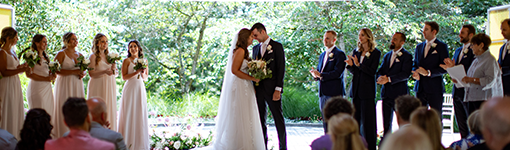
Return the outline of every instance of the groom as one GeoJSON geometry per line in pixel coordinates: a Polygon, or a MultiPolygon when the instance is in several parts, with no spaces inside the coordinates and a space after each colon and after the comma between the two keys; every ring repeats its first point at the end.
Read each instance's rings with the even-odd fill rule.
{"type": "Polygon", "coordinates": [[[266,150],[268,140],[266,122],[267,114],[266,103],[269,108],[274,119],[278,135],[280,150],[286,150],[286,132],[284,119],[282,111],[281,94],[283,91],[283,84],[285,69],[285,58],[282,44],[269,38],[265,27],[262,23],[257,23],[252,26],[251,30],[253,35],[253,37],[260,43],[253,47],[252,59],[259,60],[270,61],[267,66],[272,72],[272,78],[261,80],[258,86],[255,86],[256,96],[260,119],[266,146],[266,150]]]}

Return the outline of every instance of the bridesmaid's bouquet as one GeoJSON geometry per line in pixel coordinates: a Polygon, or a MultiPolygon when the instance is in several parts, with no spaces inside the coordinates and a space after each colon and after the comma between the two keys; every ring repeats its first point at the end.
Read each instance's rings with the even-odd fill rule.
{"type": "MultiPolygon", "coordinates": [[[[136,58],[134,59],[135,67],[132,69],[137,70],[139,69],[143,69],[147,68],[148,64],[148,63],[147,59],[141,58],[136,58]]],[[[138,80],[140,77],[140,73],[137,78],[138,80]]]]}
{"type": "Polygon", "coordinates": [[[80,67],[81,72],[82,71],[89,70],[93,70],[93,68],[90,68],[88,67],[90,63],[90,60],[89,59],[85,59],[84,56],[81,56],[77,58],[77,62],[75,66],[76,67],[80,67]]]}
{"type": "Polygon", "coordinates": [[[117,53],[110,53],[105,57],[107,58],[107,62],[111,64],[117,63],[115,62],[121,60],[121,58],[119,54],[117,53]]]}
{"type": "Polygon", "coordinates": [[[58,61],[52,61],[54,62],[49,62],[48,65],[48,67],[51,73],[54,74],[56,73],[54,72],[60,71],[61,67],[61,66],[58,61]]]}
{"type": "MultiPolygon", "coordinates": [[[[260,80],[268,78],[272,78],[272,69],[271,71],[268,67],[267,69],[267,65],[271,60],[267,61],[267,62],[263,60],[253,60],[247,63],[249,68],[248,71],[250,74],[252,76],[257,79],[261,79],[260,80]]],[[[255,85],[258,86],[259,84],[257,81],[255,85]]]]}
{"type": "Polygon", "coordinates": [[[23,55],[24,56],[22,56],[25,61],[29,66],[29,67],[33,68],[35,65],[40,59],[40,57],[36,53],[31,50],[27,50],[23,55]]]}

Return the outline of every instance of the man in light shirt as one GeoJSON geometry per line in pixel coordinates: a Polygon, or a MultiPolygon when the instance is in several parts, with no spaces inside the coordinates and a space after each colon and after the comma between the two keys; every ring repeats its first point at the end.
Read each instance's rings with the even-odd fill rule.
{"type": "Polygon", "coordinates": [[[501,32],[503,36],[507,41],[500,49],[499,57],[498,62],[502,70],[502,78],[504,94],[506,96],[510,96],[510,19],[505,19],[501,24],[501,32]]]}

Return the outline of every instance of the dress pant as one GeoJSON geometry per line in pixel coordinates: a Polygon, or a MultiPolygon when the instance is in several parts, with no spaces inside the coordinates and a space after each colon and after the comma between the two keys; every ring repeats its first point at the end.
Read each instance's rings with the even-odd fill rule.
{"type": "Polygon", "coordinates": [[[377,136],[376,131],[377,127],[376,122],[376,110],[375,103],[374,99],[361,99],[357,96],[353,98],[353,103],[356,111],[355,112],[355,116],[354,116],[357,122],[359,123],[360,127],[360,133],[366,140],[368,144],[368,150],[376,150],[376,146],[377,136]]]}
{"type": "Polygon", "coordinates": [[[443,93],[432,93],[434,94],[422,92],[417,92],[417,98],[419,98],[422,104],[422,106],[429,106],[437,111],[438,114],[441,121],[442,123],[442,110],[444,98],[443,97],[443,93]]]}
{"type": "Polygon", "coordinates": [[[327,121],[326,123],[325,120],[325,119],[323,110],[327,102],[327,100],[328,100],[332,97],[330,96],[322,95],[324,96],[320,96],[319,99],[319,105],[322,116],[323,126],[325,135],[328,131],[327,121]]]}
{"type": "Polygon", "coordinates": [[[286,130],[282,109],[281,99],[277,101],[273,101],[272,99],[265,99],[261,98],[261,99],[257,98],[257,103],[259,110],[259,114],[263,131],[264,141],[265,139],[266,150],[267,148],[268,139],[267,132],[266,120],[267,118],[267,107],[269,107],[269,111],[270,110],[274,120],[278,136],[280,150],[285,150],[287,149],[286,130]]]}
{"type": "Polygon", "coordinates": [[[383,98],[382,103],[383,119],[384,135],[383,137],[392,133],[392,129],[393,113],[396,110],[394,109],[395,103],[395,98],[383,98]]]}
{"type": "Polygon", "coordinates": [[[453,98],[453,102],[454,106],[455,117],[459,130],[462,139],[463,138],[464,139],[468,137],[469,133],[469,129],[467,123],[467,118],[468,116],[466,103],[464,101],[463,103],[464,97],[464,91],[463,89],[456,89],[455,91],[456,93],[453,98]],[[461,92],[461,93],[457,93],[457,92],[461,92]]]}
{"type": "Polygon", "coordinates": [[[471,101],[467,102],[468,114],[468,116],[472,114],[470,113],[472,113],[480,108],[483,102],[485,102],[485,100],[482,100],[478,101],[471,101]]]}

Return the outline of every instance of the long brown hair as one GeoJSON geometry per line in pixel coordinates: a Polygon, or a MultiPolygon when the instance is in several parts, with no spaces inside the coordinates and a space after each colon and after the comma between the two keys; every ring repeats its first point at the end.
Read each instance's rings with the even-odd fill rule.
{"type": "Polygon", "coordinates": [[[427,107],[421,107],[417,109],[411,114],[411,124],[415,125],[419,127],[424,130],[429,137],[432,143],[433,148],[438,150],[443,149],[444,149],[443,145],[441,143],[441,138],[442,130],[441,121],[438,114],[436,110],[432,109],[428,109],[427,107]]]}
{"type": "Polygon", "coordinates": [[[356,121],[351,115],[344,113],[340,113],[335,115],[328,120],[328,130],[329,130],[332,137],[334,137],[332,148],[332,150],[365,150],[365,148],[361,140],[359,133],[358,123],[356,121]]]}
{"type": "Polygon", "coordinates": [[[359,41],[357,42],[358,50],[361,52],[365,51],[372,52],[375,48],[376,46],[375,39],[370,29],[366,28],[363,28],[359,31],[362,32],[363,32],[367,38],[369,47],[369,50],[364,50],[363,46],[362,45],[361,41],[359,41]]]}
{"type": "MultiPolygon", "coordinates": [[[[30,49],[36,53],[38,54],[38,52],[37,45],[35,43],[41,42],[43,38],[46,38],[46,36],[41,34],[36,34],[32,39],[31,46],[25,49],[17,55],[19,56],[17,57],[21,57],[22,54],[26,52],[26,51],[30,49]]],[[[47,61],[47,62],[49,61],[46,51],[43,51],[43,56],[47,61]]],[[[37,63],[40,65],[41,65],[40,61],[41,61],[40,59],[37,63]]]]}
{"type": "Polygon", "coordinates": [[[131,57],[132,54],[131,54],[129,50],[129,46],[131,43],[135,43],[137,45],[138,49],[138,56],[139,58],[143,58],[143,50],[139,41],[135,40],[132,40],[128,43],[127,48],[127,52],[128,52],[127,56],[128,58],[131,57]]]}
{"type": "Polygon", "coordinates": [[[245,51],[244,58],[245,59],[249,59],[249,53],[247,49],[249,45],[248,44],[248,40],[251,35],[252,31],[246,28],[242,28],[238,33],[238,38],[236,44],[236,49],[235,47],[234,51],[239,48],[243,49],[245,51]]]}
{"type": "Polygon", "coordinates": [[[6,44],[7,40],[7,38],[15,38],[18,34],[18,32],[12,27],[6,27],[4,28],[3,28],[1,33],[0,40],[0,47],[2,47],[6,44]]]}
{"type": "Polygon", "coordinates": [[[63,35],[62,40],[63,38],[63,45],[62,49],[66,49],[67,48],[67,44],[71,38],[73,36],[71,35],[76,35],[75,33],[71,32],[67,32],[63,35]]]}
{"type": "MultiPolygon", "coordinates": [[[[102,37],[106,37],[105,35],[101,33],[97,33],[93,40],[92,47],[92,51],[95,55],[96,57],[96,61],[95,63],[96,67],[101,59],[100,52],[100,50],[98,44],[100,40],[102,37]]],[[[109,52],[108,47],[107,47],[104,53],[105,53],[105,56],[108,55],[109,52]]]]}

